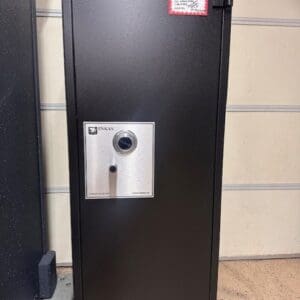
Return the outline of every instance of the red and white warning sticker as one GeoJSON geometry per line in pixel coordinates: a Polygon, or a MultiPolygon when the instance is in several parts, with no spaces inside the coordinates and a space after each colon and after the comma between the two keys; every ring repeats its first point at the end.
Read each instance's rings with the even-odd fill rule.
{"type": "Polygon", "coordinates": [[[170,16],[171,15],[192,15],[207,16],[208,14],[208,0],[168,0],[169,2],[168,7],[170,16]]]}

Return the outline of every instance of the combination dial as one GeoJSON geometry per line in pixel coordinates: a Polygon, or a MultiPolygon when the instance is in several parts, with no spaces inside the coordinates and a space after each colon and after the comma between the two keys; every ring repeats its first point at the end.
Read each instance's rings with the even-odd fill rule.
{"type": "Polygon", "coordinates": [[[137,139],[136,135],[132,132],[128,130],[124,131],[120,131],[116,133],[113,139],[113,145],[116,151],[120,153],[127,154],[132,152],[136,149],[137,145],[137,139]]]}

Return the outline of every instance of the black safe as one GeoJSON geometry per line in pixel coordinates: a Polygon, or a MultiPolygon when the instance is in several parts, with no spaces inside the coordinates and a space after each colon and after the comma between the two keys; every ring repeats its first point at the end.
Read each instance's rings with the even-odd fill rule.
{"type": "Polygon", "coordinates": [[[119,0],[63,0],[63,7],[69,142],[73,256],[75,299],[96,300],[100,299],[113,300],[196,300],[216,299],[218,260],[223,145],[231,16],[231,1],[215,0],[119,0]]]}
{"type": "Polygon", "coordinates": [[[51,297],[56,285],[56,275],[55,252],[48,251],[47,230],[47,213],[43,187],[41,152],[40,106],[39,101],[37,55],[36,13],[34,0],[0,0],[0,64],[1,68],[0,79],[0,219],[0,300],[28,300],[51,297]]]}

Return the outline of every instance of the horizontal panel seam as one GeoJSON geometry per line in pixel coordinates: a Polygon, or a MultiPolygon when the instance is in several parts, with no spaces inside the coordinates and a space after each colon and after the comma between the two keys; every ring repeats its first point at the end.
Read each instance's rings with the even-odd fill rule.
{"type": "Polygon", "coordinates": [[[245,17],[233,17],[232,20],[232,24],[235,25],[246,25],[265,26],[269,26],[288,27],[300,27],[300,19],[296,19],[276,18],[265,18],[245,17]]]}
{"type": "Polygon", "coordinates": [[[58,268],[68,268],[73,266],[71,259],[69,262],[57,262],[56,265],[58,268]]]}
{"type": "MultiPolygon", "coordinates": [[[[300,105],[249,105],[243,104],[245,105],[227,105],[226,111],[229,112],[300,112],[300,105]]],[[[45,103],[45,102],[40,105],[42,111],[48,111],[46,110],[55,111],[62,111],[66,110],[66,104],[64,103],[45,103]]]]}
{"type": "Polygon", "coordinates": [[[54,187],[47,187],[44,192],[46,193],[44,194],[69,194],[70,192],[70,190],[68,186],[62,187],[56,187],[52,186],[54,187]]]}
{"type": "MultiPolygon", "coordinates": [[[[283,190],[300,190],[300,183],[272,183],[270,184],[223,184],[222,188],[224,192],[229,191],[262,191],[283,190]]],[[[70,190],[68,186],[56,187],[52,186],[54,187],[50,187],[46,188],[45,193],[48,194],[69,194],[70,190]]]]}
{"type": "MultiPolygon", "coordinates": [[[[251,255],[231,256],[220,256],[219,260],[224,262],[229,261],[251,260],[263,260],[282,259],[296,259],[300,258],[300,253],[297,253],[293,254],[284,254],[264,255],[258,255],[260,254],[255,255],[251,255]]],[[[72,267],[72,262],[70,261],[68,262],[59,262],[58,261],[57,266],[62,268],[67,267],[72,267]]]]}
{"type": "Polygon", "coordinates": [[[223,188],[222,186],[223,191],[260,191],[264,190],[268,191],[277,190],[300,190],[300,183],[271,183],[269,184],[223,184],[223,188]]]}
{"type": "Polygon", "coordinates": [[[220,261],[229,261],[248,260],[262,260],[281,259],[293,259],[300,258],[300,253],[291,254],[279,254],[261,255],[252,255],[228,256],[220,256],[220,261]]]}
{"type": "Polygon", "coordinates": [[[43,111],[51,110],[54,111],[65,111],[66,109],[66,104],[64,103],[48,103],[42,102],[40,105],[40,109],[43,111]]]}
{"type": "Polygon", "coordinates": [[[62,10],[58,9],[37,9],[36,12],[36,16],[39,17],[50,17],[61,18],[62,16],[62,10]]]}
{"type": "Polygon", "coordinates": [[[300,105],[248,105],[245,104],[241,105],[227,105],[227,109],[226,107],[227,112],[300,112],[300,105]]]}
{"type": "MultiPolygon", "coordinates": [[[[270,26],[291,27],[300,27],[300,19],[296,19],[276,18],[265,18],[243,17],[233,17],[232,20],[232,24],[235,25],[245,25],[266,26],[270,26]]],[[[46,17],[61,18],[62,16],[62,11],[59,9],[38,9],[36,13],[37,18],[38,17],[46,17]]]]}

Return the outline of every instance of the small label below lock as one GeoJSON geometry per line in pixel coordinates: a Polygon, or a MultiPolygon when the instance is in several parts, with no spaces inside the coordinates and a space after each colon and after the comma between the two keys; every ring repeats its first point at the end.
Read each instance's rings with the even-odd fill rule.
{"type": "Polygon", "coordinates": [[[167,0],[169,1],[168,6],[169,14],[172,15],[182,15],[201,16],[207,16],[208,14],[208,0],[167,0]]]}
{"type": "Polygon", "coordinates": [[[154,197],[154,135],[155,124],[147,122],[136,123],[128,122],[84,122],[84,147],[85,169],[85,199],[129,198],[150,198],[154,197]]]}

